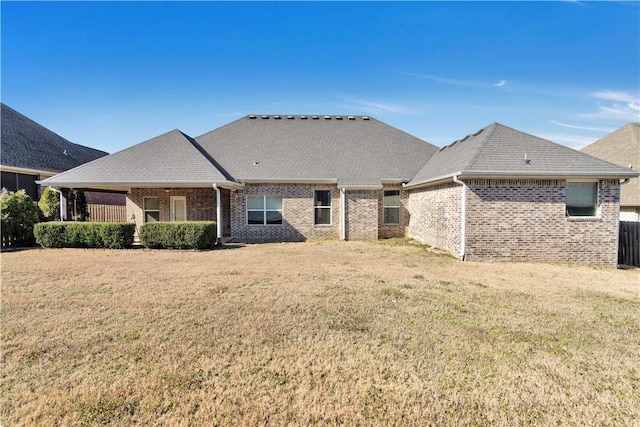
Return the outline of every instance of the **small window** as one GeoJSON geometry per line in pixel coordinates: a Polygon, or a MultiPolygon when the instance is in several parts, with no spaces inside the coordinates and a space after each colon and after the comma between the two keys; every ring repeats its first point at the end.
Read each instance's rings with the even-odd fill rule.
{"type": "Polygon", "coordinates": [[[400,224],[400,217],[401,203],[400,190],[385,190],[383,198],[384,220],[384,224],[400,224]]]}
{"type": "Polygon", "coordinates": [[[316,190],[314,196],[314,224],[319,225],[331,225],[331,190],[316,190]]]}
{"type": "Polygon", "coordinates": [[[282,224],[282,196],[247,196],[247,220],[249,225],[275,225],[282,224]]]}
{"type": "Polygon", "coordinates": [[[566,216],[596,216],[597,212],[598,182],[567,182],[566,191],[566,216]]]}
{"type": "Polygon", "coordinates": [[[143,199],[144,219],[144,223],[153,222],[157,222],[160,220],[159,197],[146,197],[143,199]]]}

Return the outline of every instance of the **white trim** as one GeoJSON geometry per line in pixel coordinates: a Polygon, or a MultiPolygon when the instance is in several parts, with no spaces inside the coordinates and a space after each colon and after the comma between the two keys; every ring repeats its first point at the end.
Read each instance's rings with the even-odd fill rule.
{"type": "Polygon", "coordinates": [[[146,213],[149,212],[158,212],[158,223],[160,220],[160,197],[158,196],[143,196],[143,202],[142,206],[143,216],[142,220],[143,224],[147,223],[146,218],[146,213]],[[147,209],[145,207],[145,200],[148,199],[158,199],[158,208],[157,210],[147,209]]]}
{"type": "Polygon", "coordinates": [[[222,218],[221,195],[221,191],[219,187],[214,182],[213,187],[216,192],[216,214],[217,236],[217,244],[220,244],[222,241],[222,235],[223,231],[222,218]]]}
{"type": "Polygon", "coordinates": [[[345,193],[346,191],[344,187],[340,189],[340,193],[341,227],[341,240],[346,240],[346,197],[345,193]]]}
{"type": "Polygon", "coordinates": [[[402,225],[402,188],[389,188],[387,189],[383,189],[382,199],[383,217],[383,225],[402,225]],[[395,206],[389,206],[385,205],[385,193],[391,191],[398,191],[399,201],[399,205],[395,206]],[[398,208],[398,223],[390,223],[385,221],[385,208],[398,208]]]}
{"type": "Polygon", "coordinates": [[[176,221],[176,208],[174,203],[179,200],[184,201],[184,208],[183,210],[184,218],[183,222],[187,220],[187,203],[186,196],[170,196],[170,221],[176,221]]]}
{"type": "Polygon", "coordinates": [[[54,176],[60,172],[47,171],[25,168],[17,167],[2,165],[0,165],[0,171],[5,172],[15,173],[19,173],[27,175],[39,175],[43,177],[40,179],[45,179],[54,176]]]}
{"type": "Polygon", "coordinates": [[[313,223],[314,227],[325,227],[333,225],[333,217],[332,219],[333,213],[333,195],[332,190],[328,189],[314,189],[313,206],[314,210],[313,211],[313,223]],[[329,209],[329,218],[330,222],[326,224],[324,223],[316,223],[316,209],[329,209]],[[329,193],[329,206],[319,206],[315,205],[316,197],[316,193],[321,191],[329,193]]]}
{"type": "Polygon", "coordinates": [[[267,226],[273,227],[274,226],[282,226],[284,223],[284,198],[282,195],[266,194],[246,194],[245,199],[246,225],[254,227],[267,226]],[[248,208],[248,197],[263,197],[263,209],[261,210],[248,208]],[[281,201],[281,209],[267,209],[266,197],[280,197],[281,201]],[[253,224],[249,223],[249,211],[256,212],[262,211],[263,215],[263,224],[253,224]],[[281,216],[281,224],[267,224],[267,212],[280,212],[281,216]]]}

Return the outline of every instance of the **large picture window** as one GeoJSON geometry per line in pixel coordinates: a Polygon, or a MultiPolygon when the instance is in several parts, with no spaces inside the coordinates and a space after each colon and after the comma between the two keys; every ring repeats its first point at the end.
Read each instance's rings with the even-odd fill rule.
{"type": "Polygon", "coordinates": [[[143,199],[144,221],[145,223],[152,222],[157,222],[160,220],[159,197],[146,197],[143,199]]]}
{"type": "Polygon", "coordinates": [[[316,190],[314,193],[314,224],[319,225],[331,225],[331,190],[316,190]]]}
{"type": "Polygon", "coordinates": [[[253,225],[275,225],[282,224],[282,196],[247,196],[247,216],[248,224],[253,225]]]}
{"type": "Polygon", "coordinates": [[[597,201],[598,197],[598,182],[567,182],[566,191],[566,216],[596,216],[598,205],[597,201]]]}
{"type": "Polygon", "coordinates": [[[400,190],[385,190],[383,197],[384,221],[385,224],[400,224],[401,198],[400,194],[400,190]]]}

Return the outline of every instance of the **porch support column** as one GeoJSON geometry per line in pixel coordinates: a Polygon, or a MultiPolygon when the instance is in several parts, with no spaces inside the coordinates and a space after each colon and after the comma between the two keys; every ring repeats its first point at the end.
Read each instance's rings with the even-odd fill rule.
{"type": "Polygon", "coordinates": [[[222,218],[221,197],[221,193],[220,189],[214,182],[213,187],[216,192],[216,213],[217,235],[217,240],[216,244],[221,246],[222,242],[222,229],[223,231],[222,222],[222,218]]]}

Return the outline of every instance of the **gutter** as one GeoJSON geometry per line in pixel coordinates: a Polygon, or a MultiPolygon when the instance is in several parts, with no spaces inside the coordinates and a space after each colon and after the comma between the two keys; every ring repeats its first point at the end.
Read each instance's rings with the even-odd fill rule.
{"type": "Polygon", "coordinates": [[[222,220],[221,197],[221,193],[220,189],[216,183],[213,183],[213,188],[216,192],[216,216],[217,234],[217,238],[216,245],[220,246],[222,243],[222,220]]]}
{"type": "Polygon", "coordinates": [[[66,216],[67,215],[64,215],[63,201],[64,197],[62,191],[58,190],[53,187],[49,186],[48,188],[53,191],[58,193],[59,195],[59,203],[60,217],[60,221],[64,221],[66,216]]]}
{"type": "Polygon", "coordinates": [[[459,256],[462,261],[466,260],[465,259],[466,251],[466,209],[467,191],[467,187],[465,182],[458,180],[458,175],[453,175],[453,182],[462,185],[461,213],[461,244],[459,256]]]}
{"type": "Polygon", "coordinates": [[[341,222],[340,239],[342,240],[346,240],[346,201],[345,194],[346,190],[344,187],[340,188],[340,202],[341,222]]]}

